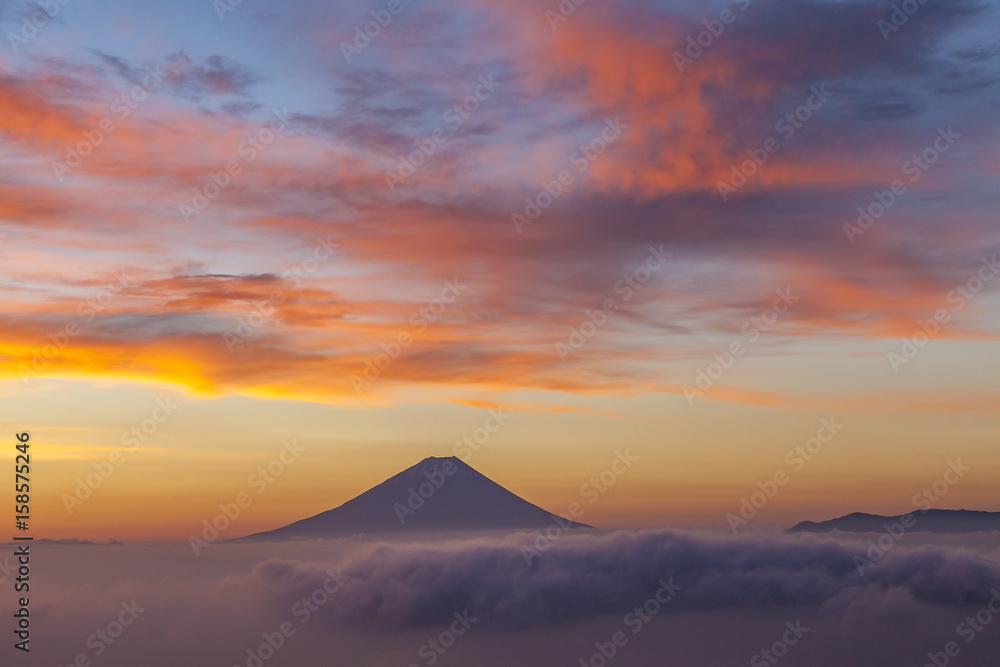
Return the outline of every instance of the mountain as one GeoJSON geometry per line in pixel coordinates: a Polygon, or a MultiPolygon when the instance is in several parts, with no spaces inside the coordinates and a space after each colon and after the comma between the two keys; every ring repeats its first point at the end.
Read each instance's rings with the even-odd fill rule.
{"type": "Polygon", "coordinates": [[[575,528],[591,527],[558,517],[523,499],[486,477],[456,457],[430,457],[401,472],[340,506],[280,528],[241,538],[248,540],[279,540],[299,538],[316,538],[362,534],[414,533],[436,531],[543,529],[554,525],[575,528]]]}
{"type": "Polygon", "coordinates": [[[887,525],[898,523],[905,517],[914,524],[906,530],[914,532],[957,533],[996,530],[1000,530],[1000,512],[930,509],[932,510],[919,510],[908,515],[885,516],[862,513],[854,513],[831,520],[821,522],[803,521],[786,532],[804,532],[823,533],[836,530],[846,532],[884,532],[887,525]]]}
{"type": "MultiPolygon", "coordinates": [[[[32,541],[34,545],[69,546],[124,546],[123,542],[118,541],[113,538],[108,538],[109,542],[96,542],[74,538],[40,538],[32,541]]],[[[15,547],[26,543],[25,542],[0,542],[0,547],[15,547]]]]}

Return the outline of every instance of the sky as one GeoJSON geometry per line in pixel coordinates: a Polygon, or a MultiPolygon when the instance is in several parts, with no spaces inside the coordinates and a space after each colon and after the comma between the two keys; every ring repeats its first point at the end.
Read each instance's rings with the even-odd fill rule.
{"type": "Polygon", "coordinates": [[[999,8],[991,2],[929,0],[909,15],[882,1],[586,2],[209,2],[69,2],[0,2],[0,394],[4,432],[32,434],[38,536],[148,540],[187,538],[243,491],[254,501],[226,531],[227,538],[264,530],[334,507],[425,457],[461,454],[471,466],[534,503],[561,513],[598,480],[599,496],[581,520],[600,527],[726,526],[747,498],[775,487],[745,526],[785,525],[858,511],[898,514],[913,509],[956,462],[969,471],[934,495],[933,507],[999,510],[998,389],[997,141],[999,8]],[[600,481],[622,451],[638,463],[600,481]]]}

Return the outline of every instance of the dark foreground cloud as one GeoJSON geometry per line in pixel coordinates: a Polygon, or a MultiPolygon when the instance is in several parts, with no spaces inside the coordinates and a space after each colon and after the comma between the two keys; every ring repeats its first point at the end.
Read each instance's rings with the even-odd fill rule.
{"type": "MultiPolygon", "coordinates": [[[[668,531],[645,531],[596,536],[566,536],[547,547],[547,540],[483,542],[451,546],[380,544],[348,557],[338,568],[348,579],[323,613],[339,623],[400,627],[430,625],[447,621],[455,610],[468,610],[483,623],[505,628],[537,627],[617,613],[642,603],[666,583],[673,583],[681,589],[669,607],[678,610],[769,609],[777,607],[835,605],[842,599],[902,592],[906,601],[940,605],[983,604],[989,600],[992,588],[1000,588],[1000,564],[970,552],[928,547],[872,561],[863,549],[829,541],[789,541],[782,539],[726,539],[668,531]]],[[[329,575],[312,564],[299,564],[279,558],[260,563],[239,585],[268,591],[282,607],[318,588],[329,575]]]]}

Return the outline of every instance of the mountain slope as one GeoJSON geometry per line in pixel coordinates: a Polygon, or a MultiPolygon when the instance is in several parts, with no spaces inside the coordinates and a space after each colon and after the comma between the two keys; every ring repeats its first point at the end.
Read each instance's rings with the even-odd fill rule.
{"type": "MultiPolygon", "coordinates": [[[[917,532],[958,533],[993,530],[1000,530],[1000,512],[931,509],[912,512],[914,524],[908,531],[917,532]]],[[[836,519],[820,522],[804,521],[791,528],[786,532],[806,532],[823,533],[835,530],[846,532],[884,532],[886,524],[899,523],[902,518],[909,515],[885,516],[861,513],[853,513],[836,519]]]]}
{"type": "Polygon", "coordinates": [[[456,457],[430,457],[401,472],[340,506],[281,528],[252,535],[242,539],[268,540],[367,534],[506,529],[545,528],[554,524],[576,528],[588,526],[559,518],[523,499],[486,477],[456,457]]]}

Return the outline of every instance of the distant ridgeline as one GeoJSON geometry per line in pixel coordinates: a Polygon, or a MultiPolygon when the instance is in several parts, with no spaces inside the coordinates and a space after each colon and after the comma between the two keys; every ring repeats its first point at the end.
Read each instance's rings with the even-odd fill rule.
{"type": "Polygon", "coordinates": [[[931,509],[916,511],[905,515],[887,516],[859,513],[854,513],[838,518],[821,522],[803,521],[786,532],[801,532],[824,533],[835,531],[860,533],[884,531],[886,524],[902,524],[908,531],[917,532],[950,533],[962,533],[982,531],[1000,530],[1000,512],[931,509]]]}

